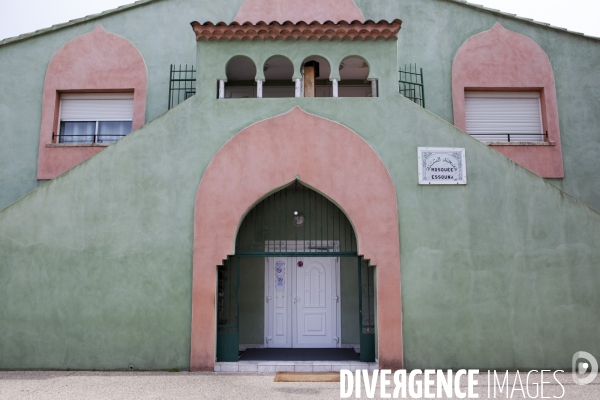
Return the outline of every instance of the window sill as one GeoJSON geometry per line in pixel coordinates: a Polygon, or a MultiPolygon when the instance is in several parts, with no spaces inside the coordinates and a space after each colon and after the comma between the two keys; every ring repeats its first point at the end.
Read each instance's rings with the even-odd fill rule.
{"type": "Polygon", "coordinates": [[[557,142],[482,142],[485,144],[489,146],[555,146],[557,142]]]}
{"type": "Polygon", "coordinates": [[[47,149],[48,148],[54,148],[73,147],[105,147],[109,146],[114,143],[52,143],[50,144],[46,144],[47,149]]]}

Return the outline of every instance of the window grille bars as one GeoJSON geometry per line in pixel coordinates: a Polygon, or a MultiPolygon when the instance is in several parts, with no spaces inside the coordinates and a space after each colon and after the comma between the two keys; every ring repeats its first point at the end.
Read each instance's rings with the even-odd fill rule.
{"type": "Polygon", "coordinates": [[[235,254],[239,256],[271,256],[275,255],[286,256],[308,255],[318,253],[322,256],[357,256],[357,246],[354,228],[342,210],[329,200],[315,191],[304,186],[297,181],[264,199],[249,211],[243,221],[237,234],[235,254]]]}
{"type": "Polygon", "coordinates": [[[84,134],[78,135],[60,134],[52,133],[52,142],[55,143],[55,142],[63,144],[84,144],[107,143],[113,143],[117,141],[121,138],[127,136],[127,134],[84,134]],[[92,138],[88,141],[76,141],[78,140],[70,141],[64,141],[65,138],[77,138],[75,137],[92,138]],[[116,138],[120,138],[118,139],[102,140],[103,137],[116,138]]]}
{"type": "Polygon", "coordinates": [[[548,131],[544,132],[546,133],[540,134],[530,134],[518,133],[514,134],[500,133],[494,133],[486,134],[482,133],[472,134],[469,135],[483,142],[502,142],[498,139],[494,140],[486,140],[486,137],[492,136],[493,137],[506,137],[506,142],[516,142],[514,143],[524,142],[524,140],[511,141],[511,136],[539,138],[541,135],[544,139],[544,141],[548,141],[548,131]]]}
{"type": "Polygon", "coordinates": [[[193,65],[186,65],[182,66],[181,63],[178,67],[172,63],[170,66],[170,80],[169,87],[168,110],[176,106],[196,93],[196,70],[193,65]]]}
{"type": "Polygon", "coordinates": [[[425,100],[424,87],[423,72],[422,68],[418,69],[416,64],[404,65],[404,68],[400,68],[399,73],[399,93],[410,100],[425,108],[425,100]]]}

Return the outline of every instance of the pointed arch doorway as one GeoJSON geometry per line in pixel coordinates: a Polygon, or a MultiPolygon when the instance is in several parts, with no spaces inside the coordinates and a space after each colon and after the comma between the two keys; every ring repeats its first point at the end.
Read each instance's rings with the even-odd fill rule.
{"type": "Polygon", "coordinates": [[[402,369],[402,308],[400,284],[400,249],[399,224],[396,191],[388,170],[371,146],[357,134],[343,125],[305,112],[296,107],[287,113],[252,124],[231,138],[215,155],[205,170],[196,195],[194,215],[194,242],[193,263],[190,370],[213,370],[217,352],[217,267],[235,257],[236,236],[241,222],[249,211],[267,195],[284,188],[296,179],[326,196],[342,209],[354,228],[358,255],[375,266],[377,287],[376,297],[377,314],[376,350],[380,369],[402,369]]]}
{"type": "MultiPolygon", "coordinates": [[[[295,180],[291,184],[263,199],[246,214],[237,233],[235,255],[218,268],[217,329],[217,361],[237,361],[239,348],[253,347],[286,349],[297,348],[334,348],[349,347],[359,349],[361,362],[375,362],[375,330],[373,269],[358,256],[356,237],[352,225],[342,210],[326,197],[295,180]]],[[[291,353],[279,352],[279,356],[291,353]]]]}

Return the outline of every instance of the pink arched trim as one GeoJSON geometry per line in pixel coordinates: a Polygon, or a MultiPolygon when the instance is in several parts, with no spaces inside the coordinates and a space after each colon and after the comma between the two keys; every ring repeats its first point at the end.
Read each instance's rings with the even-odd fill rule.
{"type": "Polygon", "coordinates": [[[539,91],[541,95],[542,117],[544,131],[548,131],[548,141],[554,142],[554,146],[491,146],[504,155],[538,175],[547,178],[564,178],[557,99],[553,70],[549,58],[541,47],[531,39],[523,35],[505,29],[499,22],[492,29],[476,35],[467,40],[459,50],[454,61],[452,73],[452,88],[455,126],[466,131],[465,108],[465,91],[472,90],[507,91],[539,91]]]}
{"type": "Polygon", "coordinates": [[[134,106],[132,126],[133,130],[142,126],[145,121],[147,78],[146,66],[141,54],[130,42],[123,38],[107,32],[99,25],[91,32],[73,39],[60,48],[50,62],[46,73],[42,104],[42,116],[38,160],[37,179],[52,179],[102,150],[102,147],[47,147],[53,140],[53,133],[58,133],[60,92],[134,92],[134,106]]]}
{"type": "Polygon", "coordinates": [[[379,366],[383,368],[397,369],[403,366],[400,278],[400,255],[397,198],[393,182],[384,164],[372,148],[358,135],[340,124],[307,113],[296,107],[290,112],[249,126],[236,135],[220,149],[208,166],[198,188],[195,206],[190,370],[212,370],[215,362],[216,334],[215,302],[216,298],[216,267],[233,253],[238,226],[247,211],[268,194],[297,178],[330,198],[343,209],[355,228],[359,253],[376,265],[377,278],[379,366]]]}
{"type": "Polygon", "coordinates": [[[282,22],[289,21],[295,23],[303,21],[309,23],[315,21],[322,23],[326,21],[338,22],[343,21],[350,22],[356,20],[364,23],[365,19],[362,13],[353,0],[306,0],[302,1],[292,0],[246,0],[242,5],[235,16],[234,21],[239,23],[250,22],[255,24],[261,21],[269,23],[275,21],[282,22]]]}

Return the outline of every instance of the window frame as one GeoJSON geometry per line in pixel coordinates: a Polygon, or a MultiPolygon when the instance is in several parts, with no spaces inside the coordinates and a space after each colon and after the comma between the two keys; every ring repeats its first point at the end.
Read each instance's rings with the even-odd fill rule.
{"type": "MultiPolygon", "coordinates": [[[[81,146],[106,145],[114,143],[131,133],[133,130],[133,115],[135,111],[134,106],[134,91],[127,91],[125,92],[59,92],[57,97],[59,106],[58,109],[57,124],[55,137],[52,142],[55,144],[68,146],[77,145],[81,146]],[[72,118],[63,118],[63,100],[126,100],[131,101],[131,118],[72,118]],[[92,141],[78,142],[79,141],[68,142],[60,141],[65,138],[74,135],[64,135],[63,130],[63,122],[95,122],[95,127],[92,141]],[[113,141],[109,140],[99,140],[99,136],[100,122],[131,122],[131,129],[128,133],[113,141]]],[[[102,135],[109,137],[121,136],[119,135],[102,135]]],[[[91,135],[81,135],[84,136],[93,136],[91,135]]]]}

